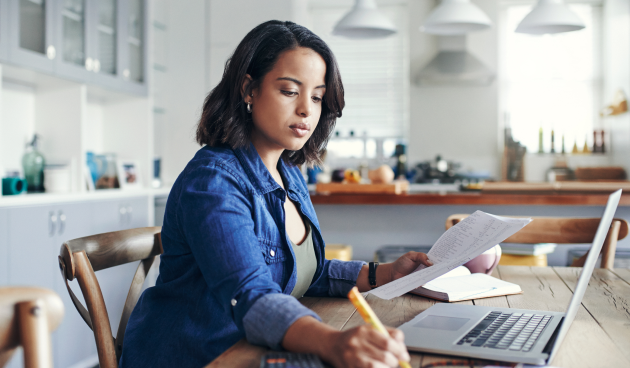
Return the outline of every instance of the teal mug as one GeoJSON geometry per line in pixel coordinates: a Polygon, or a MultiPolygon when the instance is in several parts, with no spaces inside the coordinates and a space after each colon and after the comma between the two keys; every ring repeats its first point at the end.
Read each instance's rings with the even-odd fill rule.
{"type": "Polygon", "coordinates": [[[11,177],[7,178],[2,178],[2,195],[16,195],[21,193],[25,191],[27,187],[27,183],[25,179],[20,178],[16,177],[11,177]]]}

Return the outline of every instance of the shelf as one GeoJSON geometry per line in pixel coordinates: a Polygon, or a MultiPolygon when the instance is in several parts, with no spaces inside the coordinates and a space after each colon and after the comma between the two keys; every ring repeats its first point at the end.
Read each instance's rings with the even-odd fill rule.
{"type": "Polygon", "coordinates": [[[142,197],[148,196],[157,197],[167,197],[170,192],[170,187],[155,189],[149,188],[130,190],[113,189],[97,190],[92,192],[76,193],[48,193],[26,194],[11,196],[0,196],[0,208],[38,205],[92,201],[101,200],[114,200],[123,198],[142,197]]]}

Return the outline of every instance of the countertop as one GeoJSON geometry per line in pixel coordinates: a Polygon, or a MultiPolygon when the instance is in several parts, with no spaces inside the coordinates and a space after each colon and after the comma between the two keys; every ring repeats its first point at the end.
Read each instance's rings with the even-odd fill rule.
{"type": "MultiPolygon", "coordinates": [[[[312,194],[311,198],[313,205],[542,205],[591,206],[605,206],[608,199],[608,194],[593,193],[571,194],[508,194],[473,192],[447,193],[423,193],[392,195],[380,194],[312,194]]],[[[622,195],[619,206],[630,206],[630,193],[622,195]]]]}
{"type": "Polygon", "coordinates": [[[346,193],[326,194],[316,193],[314,186],[310,196],[314,205],[334,204],[373,205],[377,204],[388,205],[547,205],[604,206],[607,202],[609,194],[619,189],[625,191],[619,206],[630,206],[630,182],[622,181],[618,182],[573,182],[537,183],[485,182],[481,191],[459,191],[452,185],[411,185],[409,194],[353,194],[346,193]]]}

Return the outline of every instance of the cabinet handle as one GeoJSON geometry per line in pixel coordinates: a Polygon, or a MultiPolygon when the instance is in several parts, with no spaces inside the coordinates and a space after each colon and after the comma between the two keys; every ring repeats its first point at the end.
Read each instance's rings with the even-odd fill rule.
{"type": "Polygon", "coordinates": [[[127,223],[131,225],[132,217],[133,208],[130,206],[129,206],[127,208],[127,223]]]}
{"type": "Polygon", "coordinates": [[[126,207],[122,206],[121,206],[119,210],[120,214],[120,222],[121,224],[125,224],[126,223],[127,211],[126,207]]]}
{"type": "Polygon", "coordinates": [[[46,54],[48,58],[48,59],[52,60],[55,59],[56,55],[56,50],[54,46],[53,45],[49,45],[47,48],[46,54]]]}
{"type": "Polygon", "coordinates": [[[91,71],[94,70],[94,65],[93,67],[94,62],[92,58],[88,57],[85,60],[85,67],[87,71],[91,71]]]}
{"type": "Polygon", "coordinates": [[[57,221],[57,217],[54,212],[51,211],[49,214],[49,236],[53,236],[55,234],[56,230],[57,221]]]}
{"type": "Polygon", "coordinates": [[[100,66],[101,68],[100,61],[97,59],[94,60],[93,70],[94,72],[99,73],[100,71],[100,66]]]}
{"type": "Polygon", "coordinates": [[[65,230],[66,216],[62,211],[59,211],[58,217],[59,217],[60,224],[59,225],[58,234],[61,235],[63,234],[65,230]]]}

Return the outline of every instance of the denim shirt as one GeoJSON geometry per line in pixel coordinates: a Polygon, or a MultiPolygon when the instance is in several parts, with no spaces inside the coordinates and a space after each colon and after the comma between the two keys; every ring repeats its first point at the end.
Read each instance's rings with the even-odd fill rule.
{"type": "Polygon", "coordinates": [[[301,214],[312,226],[314,248],[317,259],[317,269],[306,296],[329,296],[344,297],[355,283],[364,262],[328,260],[324,257],[324,243],[306,185],[299,169],[280,160],[278,167],[285,184],[286,191],[273,179],[252,144],[244,148],[202,147],[179,176],[172,188],[167,202],[161,236],[164,252],[161,256],[160,272],[156,285],[144,291],[132,313],[127,326],[120,367],[202,367],[244,337],[251,343],[278,349],[287,330],[297,319],[306,316],[319,317],[290,295],[297,279],[294,254],[285,229],[284,204],[287,196],[293,201],[301,214]]]}

